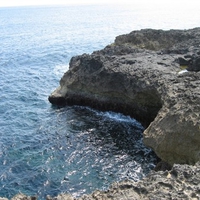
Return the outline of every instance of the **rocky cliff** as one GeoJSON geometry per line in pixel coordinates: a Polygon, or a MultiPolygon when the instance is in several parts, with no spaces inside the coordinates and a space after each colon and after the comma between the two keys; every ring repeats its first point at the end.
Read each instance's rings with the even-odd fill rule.
{"type": "MultiPolygon", "coordinates": [[[[61,194],[56,197],[47,196],[45,200],[163,200],[170,200],[174,199],[179,200],[196,200],[200,199],[200,163],[198,162],[195,166],[185,165],[181,165],[177,164],[173,166],[173,168],[169,171],[161,171],[157,172],[153,171],[145,178],[139,182],[135,182],[127,180],[119,183],[113,183],[109,189],[105,191],[94,191],[92,194],[86,195],[81,196],[83,197],[75,198],[69,194],[61,194]]],[[[36,200],[36,197],[32,197],[26,196],[22,194],[18,194],[10,200],[36,200]]],[[[4,198],[0,198],[0,200],[9,200],[4,198]]]]}
{"type": "Polygon", "coordinates": [[[195,164],[200,158],[200,54],[200,28],[188,30],[171,30],[167,31],[147,29],[138,31],[134,31],[129,34],[118,36],[113,44],[106,47],[102,50],[94,52],[90,55],[86,54],[79,56],[73,57],[70,62],[69,70],[65,73],[60,82],[60,86],[49,96],[49,101],[53,104],[61,105],[70,104],[85,105],[104,110],[111,110],[124,113],[135,118],[143,124],[146,128],[144,132],[144,143],[153,149],[156,154],[164,161],[170,164],[179,163],[195,164]],[[180,70],[188,69],[184,71],[180,70]]]}
{"type": "MultiPolygon", "coordinates": [[[[152,148],[161,159],[174,166],[170,171],[153,171],[145,178],[139,182],[135,182],[127,180],[119,183],[113,183],[109,189],[105,191],[95,191],[91,194],[83,196],[79,198],[75,198],[68,194],[61,194],[56,197],[47,196],[46,200],[109,200],[168,199],[189,199],[196,200],[200,199],[200,152],[200,28],[189,30],[172,30],[168,31],[145,29],[147,30],[134,31],[129,34],[117,37],[114,44],[108,46],[103,50],[94,52],[91,55],[85,54],[71,58],[69,71],[65,73],[60,82],[60,86],[49,96],[49,101],[53,104],[61,105],[70,104],[86,105],[94,107],[98,109],[119,111],[125,114],[130,115],[140,121],[147,128],[144,132],[144,141],[146,145],[152,148]],[[186,163],[184,164],[173,164],[175,163],[186,163]]],[[[38,197],[30,197],[22,194],[18,194],[11,200],[36,200],[38,197]]],[[[8,200],[5,198],[0,198],[0,200],[8,200]]]]}

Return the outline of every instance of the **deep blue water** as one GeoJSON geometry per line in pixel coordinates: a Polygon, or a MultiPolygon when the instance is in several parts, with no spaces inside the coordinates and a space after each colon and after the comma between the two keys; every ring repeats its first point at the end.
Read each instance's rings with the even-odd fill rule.
{"type": "Polygon", "coordinates": [[[58,86],[60,78],[67,69],[69,61],[72,56],[101,49],[114,41],[115,36],[129,32],[135,29],[148,28],[191,28],[198,25],[200,20],[199,14],[194,13],[190,19],[186,21],[187,15],[181,16],[177,12],[171,15],[163,10],[144,10],[139,7],[107,6],[67,6],[63,7],[34,7],[0,8],[0,143],[0,196],[9,198],[20,192],[30,195],[36,195],[43,200],[47,194],[54,196],[62,192],[68,192],[76,196],[91,192],[96,189],[106,189],[112,182],[123,180],[127,178],[137,181],[147,174],[154,165],[155,157],[151,150],[144,147],[142,140],[143,127],[135,120],[117,113],[96,111],[86,107],[68,106],[61,108],[52,107],[48,100],[48,95],[58,86]]]}

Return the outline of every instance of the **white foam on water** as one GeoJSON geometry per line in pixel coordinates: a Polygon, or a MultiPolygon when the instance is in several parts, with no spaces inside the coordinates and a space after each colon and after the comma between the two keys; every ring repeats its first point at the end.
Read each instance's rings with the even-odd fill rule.
{"type": "Polygon", "coordinates": [[[69,65],[58,65],[54,67],[53,72],[55,75],[59,76],[63,76],[66,71],[68,71],[69,67],[69,65]]]}

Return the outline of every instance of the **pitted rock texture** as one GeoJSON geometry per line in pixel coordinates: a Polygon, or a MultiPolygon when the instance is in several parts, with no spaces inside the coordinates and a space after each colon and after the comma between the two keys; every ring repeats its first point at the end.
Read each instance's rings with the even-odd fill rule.
{"type": "Polygon", "coordinates": [[[183,165],[174,165],[171,171],[165,171],[153,172],[146,177],[146,178],[139,182],[133,182],[128,180],[120,183],[116,183],[111,186],[109,190],[105,191],[97,191],[90,195],[85,195],[77,200],[98,200],[102,199],[109,200],[152,200],[159,200],[163,199],[167,200],[176,199],[186,199],[190,200],[191,199],[195,200],[200,199],[200,166],[198,162],[195,166],[183,165]]]}
{"type": "Polygon", "coordinates": [[[146,129],[144,132],[144,142],[147,146],[152,148],[157,155],[164,161],[170,164],[179,163],[193,164],[200,160],[200,74],[199,70],[200,38],[200,28],[188,30],[173,30],[167,31],[147,29],[139,31],[134,31],[129,34],[117,37],[114,44],[107,46],[103,50],[94,52],[90,55],[86,54],[79,56],[73,57],[70,62],[70,69],[65,73],[60,82],[60,86],[49,96],[49,101],[53,104],[63,105],[67,104],[72,105],[85,105],[104,110],[111,110],[124,113],[135,118],[143,124],[146,129]],[[181,68],[186,68],[189,70],[185,73],[179,72],[181,68]]]}

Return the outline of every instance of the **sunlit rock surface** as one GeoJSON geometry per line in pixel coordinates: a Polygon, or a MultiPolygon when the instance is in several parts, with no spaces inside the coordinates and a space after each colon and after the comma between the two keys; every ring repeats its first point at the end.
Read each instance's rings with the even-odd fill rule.
{"type": "MultiPolygon", "coordinates": [[[[95,191],[91,194],[85,195],[76,199],[69,194],[61,194],[56,197],[47,196],[46,200],[89,200],[146,199],[191,199],[195,200],[200,199],[200,154],[200,59],[200,28],[190,30],[173,30],[167,31],[146,29],[148,30],[134,31],[129,34],[117,37],[114,44],[108,46],[103,50],[94,52],[90,55],[86,54],[79,56],[73,57],[70,62],[70,67],[69,71],[65,73],[60,82],[60,86],[49,96],[49,100],[52,104],[61,105],[71,104],[86,105],[104,110],[110,110],[119,111],[125,114],[130,115],[140,121],[147,128],[144,132],[144,143],[153,149],[160,158],[170,164],[174,164],[170,171],[153,171],[145,178],[137,183],[129,180],[118,183],[113,183],[109,189],[105,191],[95,191]]],[[[35,196],[27,196],[23,194],[18,194],[11,200],[37,200],[35,196]]],[[[6,198],[0,198],[0,200],[6,200],[6,198]]]]}
{"type": "Polygon", "coordinates": [[[134,31],[129,34],[117,37],[114,44],[108,46],[103,50],[94,52],[90,55],[86,54],[79,56],[73,57],[70,62],[70,69],[65,73],[60,82],[60,86],[49,96],[49,101],[53,104],[63,105],[68,104],[86,105],[103,110],[111,110],[124,113],[135,118],[143,124],[146,128],[144,132],[144,143],[153,149],[158,156],[163,160],[171,164],[178,163],[184,163],[193,164],[200,160],[200,71],[200,52],[199,48],[200,44],[200,28],[189,30],[174,30],[166,31],[149,29],[138,31],[134,31]],[[186,73],[180,73],[181,69],[187,69],[186,73]]]}

